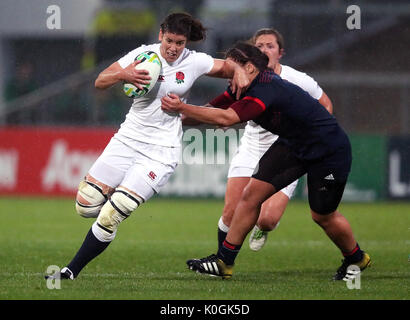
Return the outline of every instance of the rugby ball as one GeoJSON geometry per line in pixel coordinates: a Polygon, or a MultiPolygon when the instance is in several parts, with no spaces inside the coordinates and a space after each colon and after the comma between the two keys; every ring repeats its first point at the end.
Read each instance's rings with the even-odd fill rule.
{"type": "Polygon", "coordinates": [[[142,62],[136,65],[135,69],[140,70],[147,70],[151,78],[150,83],[143,86],[142,90],[138,88],[134,85],[130,83],[123,83],[123,91],[125,95],[131,98],[136,98],[141,97],[145,95],[150,92],[155,85],[158,79],[161,69],[162,65],[160,60],[158,56],[155,52],[151,51],[145,51],[138,55],[135,59],[142,62]]]}

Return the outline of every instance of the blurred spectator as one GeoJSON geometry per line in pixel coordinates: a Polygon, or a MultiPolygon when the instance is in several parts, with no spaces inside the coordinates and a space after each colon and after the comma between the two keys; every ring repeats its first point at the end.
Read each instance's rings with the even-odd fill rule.
{"type": "Polygon", "coordinates": [[[112,126],[119,126],[120,123],[124,121],[126,115],[129,110],[129,105],[130,99],[123,95],[120,87],[117,87],[116,90],[108,91],[98,91],[96,97],[98,102],[94,104],[98,109],[98,123],[100,124],[112,126]]]}
{"type": "MultiPolygon", "coordinates": [[[[4,96],[6,102],[9,102],[19,97],[31,92],[35,90],[38,86],[33,76],[33,65],[29,62],[23,62],[17,65],[15,74],[13,78],[6,82],[4,96]]],[[[22,122],[22,120],[27,119],[25,115],[24,119],[16,113],[8,114],[7,121],[9,123],[15,123],[22,122]]]]}
{"type": "Polygon", "coordinates": [[[36,83],[33,78],[33,65],[29,62],[24,62],[16,66],[16,72],[14,77],[9,80],[6,84],[5,89],[5,100],[10,101],[15,99],[36,89],[37,87],[36,83]]]}

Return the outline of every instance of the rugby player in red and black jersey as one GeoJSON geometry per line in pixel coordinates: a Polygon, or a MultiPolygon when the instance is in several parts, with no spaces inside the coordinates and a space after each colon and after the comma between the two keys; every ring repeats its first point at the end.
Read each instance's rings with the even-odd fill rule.
{"type": "Polygon", "coordinates": [[[247,89],[237,100],[229,88],[221,95],[204,107],[195,106],[183,103],[177,95],[172,94],[162,99],[162,109],[169,112],[178,112],[189,118],[205,123],[223,126],[229,126],[251,120],[280,137],[266,152],[261,159],[236,208],[232,222],[224,243],[217,253],[201,259],[192,259],[187,261],[188,267],[197,272],[220,276],[226,279],[232,276],[234,262],[244,240],[255,224],[258,218],[261,204],[272,195],[307,173],[309,206],[313,215],[324,217],[317,222],[343,254],[344,260],[332,279],[339,280],[348,280],[355,276],[348,267],[353,264],[362,270],[369,266],[371,261],[369,255],[361,249],[354,237],[353,232],[346,218],[336,210],[341,200],[350,170],[352,158],[350,141],[334,117],[315,99],[299,87],[281,78],[271,70],[267,69],[268,57],[257,48],[247,43],[239,43],[227,52],[227,57],[242,66],[248,76],[250,83],[247,89]]]}

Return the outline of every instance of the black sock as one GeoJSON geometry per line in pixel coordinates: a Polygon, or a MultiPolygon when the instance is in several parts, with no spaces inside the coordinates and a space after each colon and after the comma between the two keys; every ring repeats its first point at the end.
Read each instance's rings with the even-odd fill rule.
{"type": "Polygon", "coordinates": [[[82,269],[93,259],[103,252],[106,248],[111,242],[102,242],[97,239],[94,235],[91,228],[83,241],[82,245],[75,256],[72,260],[67,266],[73,273],[75,278],[79,274],[82,269]]]}
{"type": "Polygon", "coordinates": [[[238,255],[241,245],[235,245],[230,243],[226,240],[224,240],[223,244],[222,244],[220,249],[218,251],[217,256],[222,260],[228,265],[233,265],[237,255],[238,255]]]}
{"type": "Polygon", "coordinates": [[[222,231],[219,227],[218,229],[218,250],[220,250],[225,239],[227,234],[227,232],[222,231]]]}
{"type": "Polygon", "coordinates": [[[342,253],[345,258],[347,262],[352,263],[356,263],[362,260],[363,258],[363,252],[360,248],[359,244],[357,243],[356,242],[356,247],[350,252],[342,252],[342,253]]]}

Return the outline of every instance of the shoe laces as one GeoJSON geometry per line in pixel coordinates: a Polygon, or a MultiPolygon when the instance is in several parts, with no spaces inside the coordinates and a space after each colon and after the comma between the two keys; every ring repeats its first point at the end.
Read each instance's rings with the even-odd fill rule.
{"type": "Polygon", "coordinates": [[[205,262],[209,262],[216,261],[218,259],[216,254],[212,254],[208,256],[200,259],[198,260],[202,263],[205,262]]]}
{"type": "Polygon", "coordinates": [[[257,240],[258,240],[264,237],[266,232],[259,229],[255,231],[254,235],[254,239],[257,240]]]}

